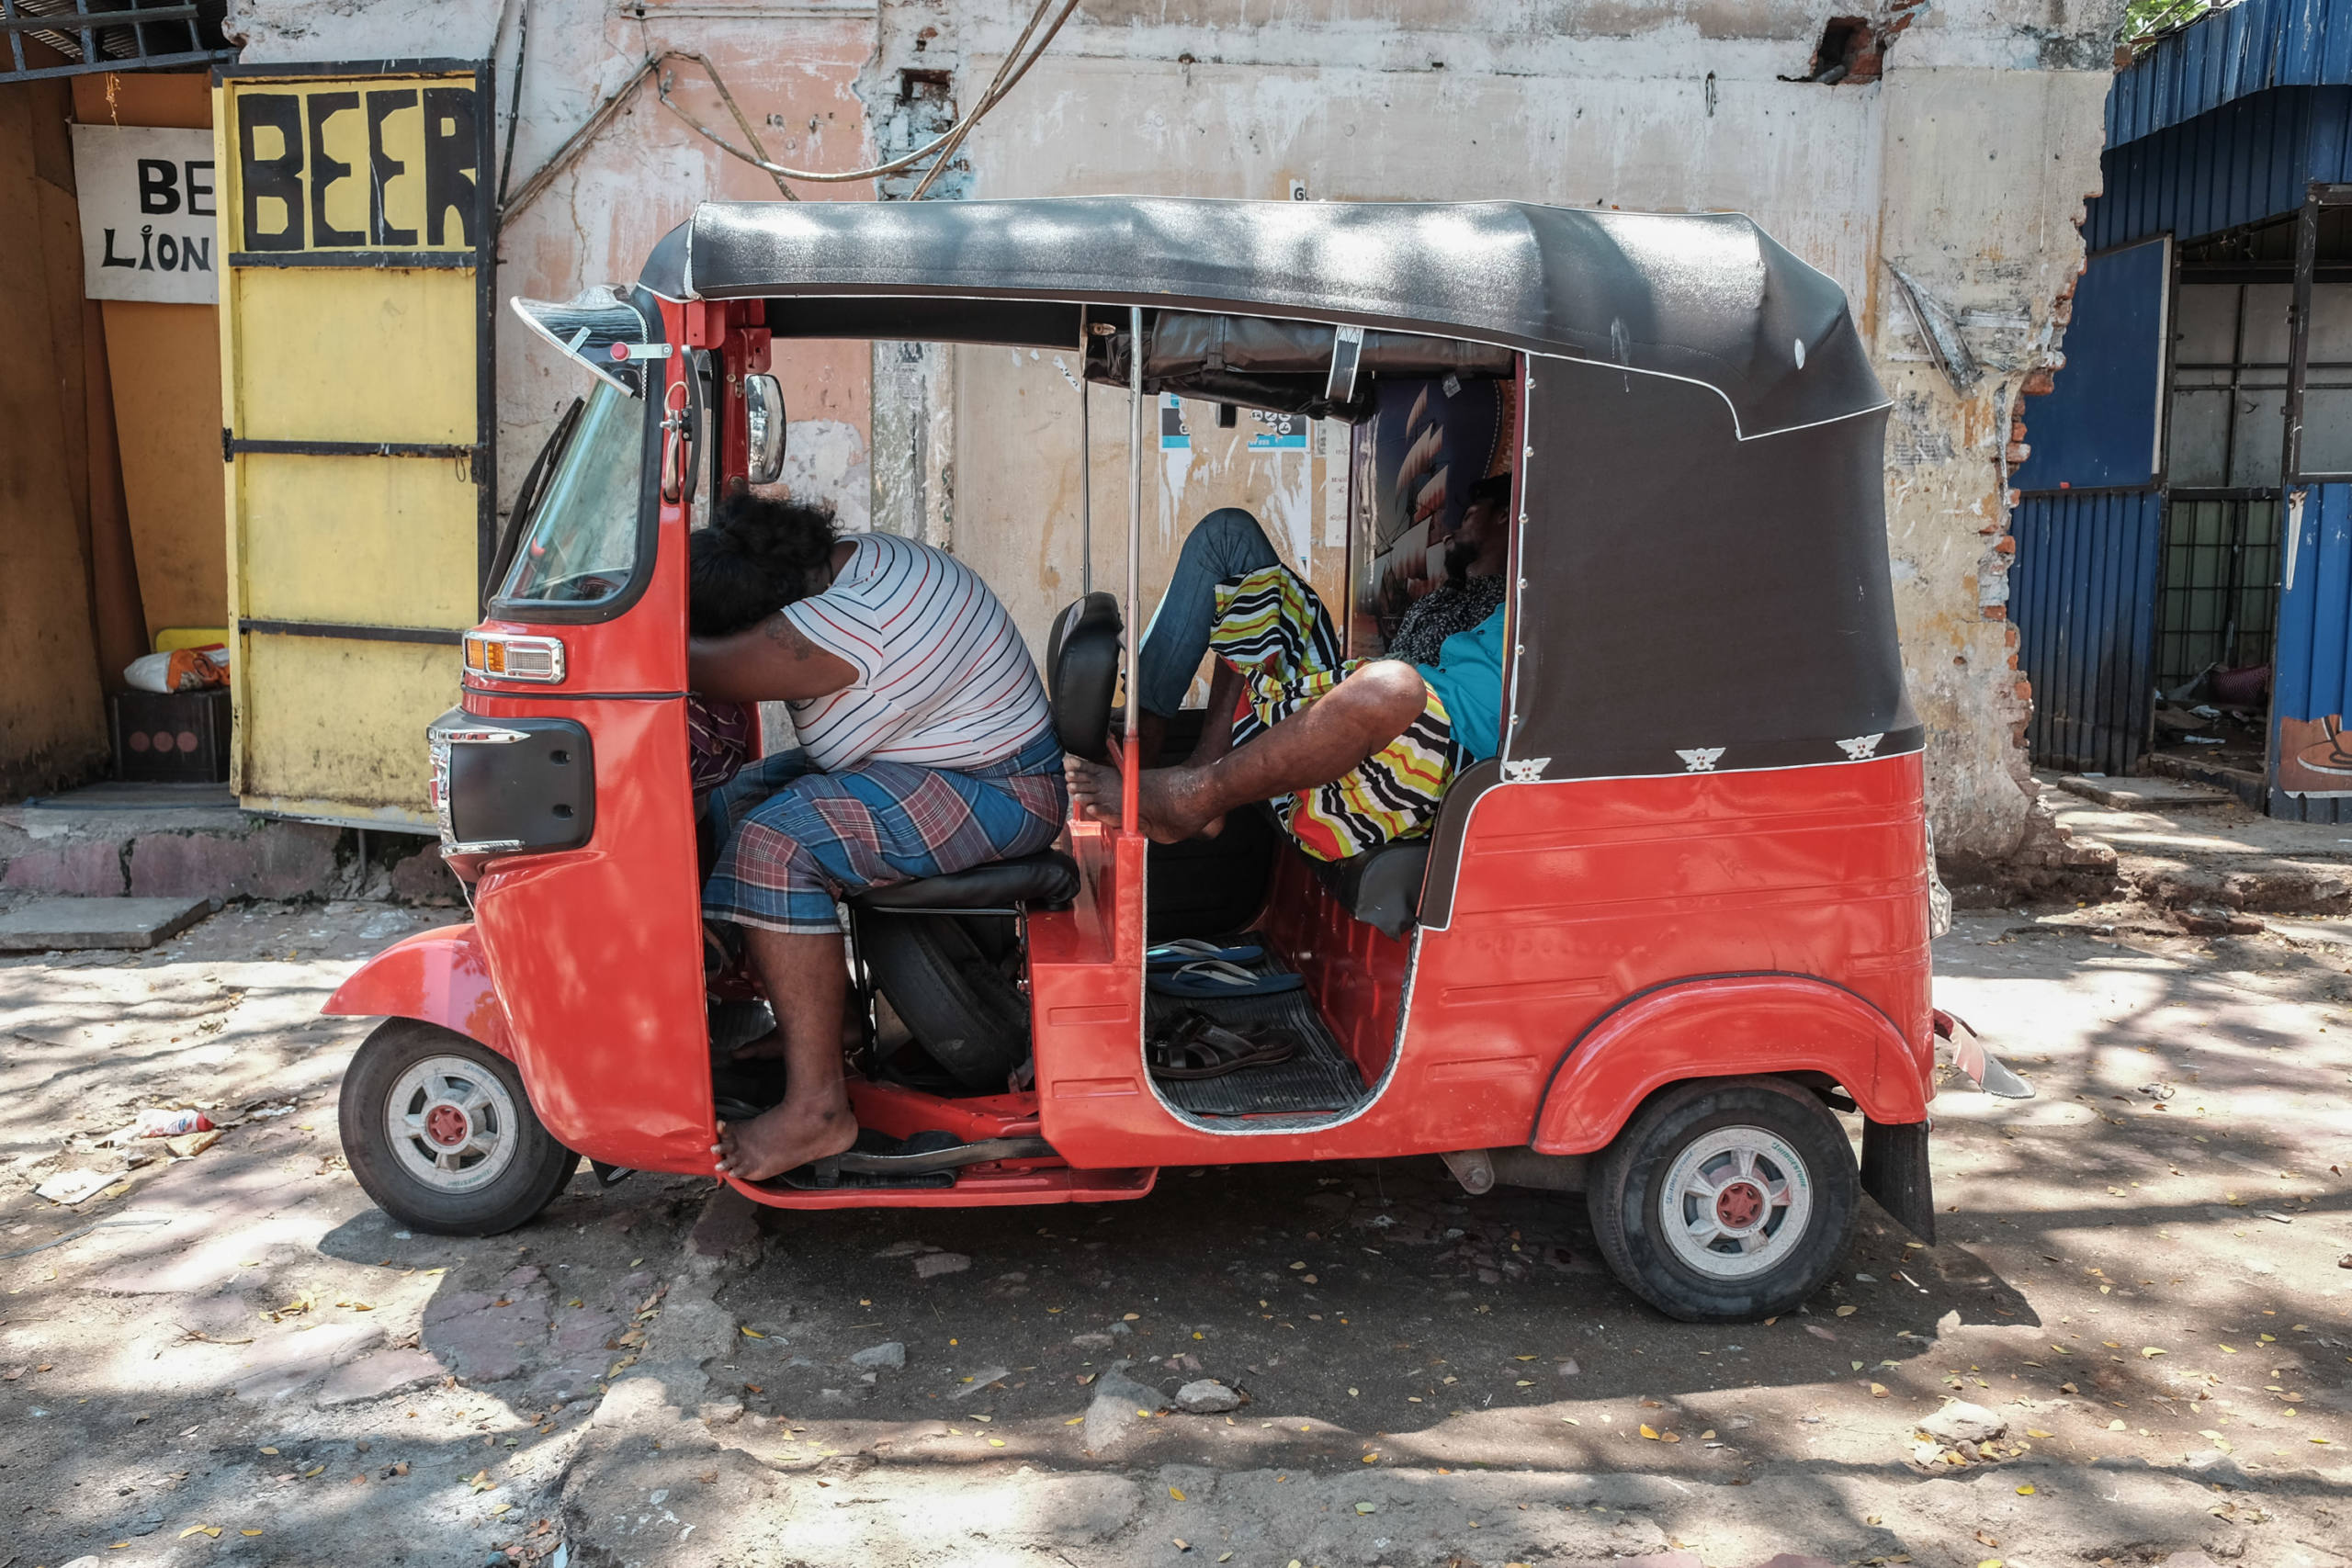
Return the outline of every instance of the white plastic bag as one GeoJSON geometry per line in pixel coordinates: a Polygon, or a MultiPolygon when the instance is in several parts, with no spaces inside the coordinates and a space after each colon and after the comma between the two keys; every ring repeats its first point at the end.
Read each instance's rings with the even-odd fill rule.
{"type": "Polygon", "coordinates": [[[135,690],[167,694],[179,691],[194,691],[222,682],[220,676],[209,679],[188,665],[196,659],[207,660],[223,671],[227,668],[230,657],[227,649],[209,649],[171,652],[158,652],[140,657],[125,668],[125,682],[135,690]],[[173,666],[175,658],[180,659],[180,671],[175,678],[173,666]]]}

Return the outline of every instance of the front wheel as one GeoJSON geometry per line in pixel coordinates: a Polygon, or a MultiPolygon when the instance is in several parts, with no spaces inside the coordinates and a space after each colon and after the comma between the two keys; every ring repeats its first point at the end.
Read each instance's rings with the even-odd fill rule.
{"type": "Polygon", "coordinates": [[[338,1123],[345,1157],[361,1186],[380,1208],[408,1228],[430,1234],[484,1236],[513,1229],[538,1213],[572,1176],[581,1156],[554,1141],[532,1110],[519,1074],[510,1061],[473,1040],[422,1021],[395,1018],[379,1024],[361,1044],[343,1077],[338,1123]]]}
{"type": "Polygon", "coordinates": [[[1744,1321],[1790,1311],[1811,1295],[1836,1268],[1849,1243],[1859,1201],[1859,1178],[1846,1131],[1818,1098],[1799,1086],[1771,1077],[1686,1081],[1657,1093],[1637,1111],[1600,1159],[1588,1201],[1600,1247],[1611,1269],[1635,1294],[1672,1317],[1686,1321],[1744,1321]]]}

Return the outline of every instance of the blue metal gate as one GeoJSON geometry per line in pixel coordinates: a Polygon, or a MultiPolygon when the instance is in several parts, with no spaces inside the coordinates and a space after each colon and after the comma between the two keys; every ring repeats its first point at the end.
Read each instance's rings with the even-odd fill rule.
{"type": "Polygon", "coordinates": [[[2013,519],[2018,546],[2009,613],[2019,629],[2019,663],[2032,682],[2035,705],[2029,730],[2029,752],[2038,764],[2076,771],[2127,774],[2137,761],[2147,734],[2151,716],[2154,621],[2163,508],[2158,491],[2052,492],[2023,497],[2013,519]]]}

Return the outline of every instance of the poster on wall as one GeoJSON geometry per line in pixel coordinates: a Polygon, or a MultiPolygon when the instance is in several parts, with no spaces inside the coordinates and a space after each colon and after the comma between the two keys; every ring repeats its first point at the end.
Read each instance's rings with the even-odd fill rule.
{"type": "Polygon", "coordinates": [[[2310,721],[2281,716],[2277,754],[2277,786],[2283,794],[2299,798],[2333,798],[2352,795],[2352,736],[2346,735],[2343,716],[2328,715],[2310,721]]]}
{"type": "Polygon", "coordinates": [[[1460,526],[1470,488],[1479,479],[1506,469],[1515,441],[1517,383],[1496,379],[1465,381],[1451,374],[1441,378],[1382,379],[1376,385],[1374,413],[1353,430],[1353,500],[1357,514],[1351,565],[1352,600],[1348,645],[1351,658],[1377,654],[1411,604],[1447,578],[1447,550],[1460,526]]]}
{"type": "Polygon", "coordinates": [[[85,299],[213,305],[218,299],[218,238],[212,134],[210,130],[80,124],[71,127],[85,266],[85,299]]]}

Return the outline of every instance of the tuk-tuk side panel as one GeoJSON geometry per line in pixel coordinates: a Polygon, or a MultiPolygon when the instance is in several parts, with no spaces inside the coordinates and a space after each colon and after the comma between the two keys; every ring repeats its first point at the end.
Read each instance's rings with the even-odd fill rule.
{"type": "MultiPolygon", "coordinates": [[[[707,1173],[714,1117],[701,967],[700,915],[683,698],[557,702],[467,694],[467,711],[489,717],[553,716],[579,721],[591,732],[596,770],[594,834],[585,848],[551,854],[503,856],[491,861],[475,887],[478,929],[511,1024],[514,1050],[535,1108],[555,1138],[589,1157],[634,1169],[707,1173]]],[[[675,613],[662,623],[674,635],[675,613]]]]}
{"type": "MultiPolygon", "coordinates": [[[[1609,1010],[1645,989],[1696,976],[1763,972],[1807,976],[1850,992],[1889,1021],[1910,1053],[1914,1100],[1925,1099],[1932,1064],[1922,766],[1917,753],[1871,762],[1751,773],[1505,785],[1481,797],[1466,831],[1450,927],[1422,932],[1396,1098],[1440,1091],[1429,1075],[1441,1064],[1458,1075],[1481,1061],[1491,1082],[1508,1085],[1525,1115],[1499,1143],[1522,1142],[1555,1068],[1570,1043],[1609,1010]]],[[[1603,1112],[1612,1132],[1638,1098],[1603,1112]]]]}
{"type": "Polygon", "coordinates": [[[1326,890],[1302,855],[1285,845],[1280,850],[1262,924],[1277,951],[1306,977],[1307,993],[1341,1047],[1349,1053],[1367,1085],[1378,1085],[1393,1055],[1409,960],[1408,946],[1354,917],[1326,890]]]}
{"type": "Polygon", "coordinates": [[[1599,1021],[1564,1059],[1546,1093],[1530,1143],[1541,1154],[1590,1154],[1606,1146],[1636,1106],[1660,1088],[1691,1078],[1809,1071],[1826,1073],[1847,1089],[1872,1122],[1915,1124],[1926,1117],[1925,1098],[1907,1043],[1883,1014],[1851,992],[1813,978],[1792,976],[1729,976],[1672,983],[1640,996],[1599,1021]]]}

